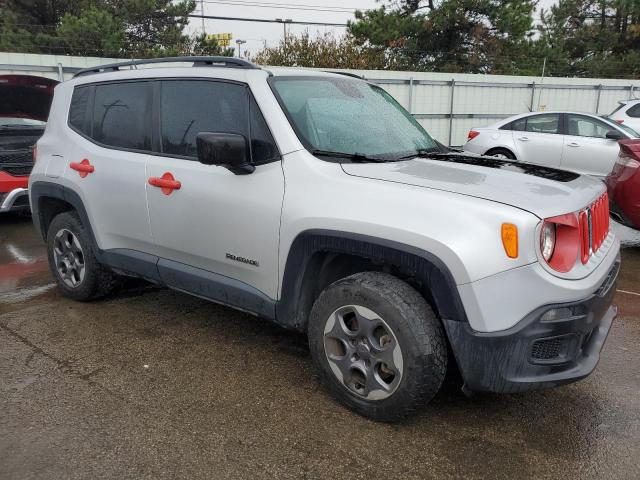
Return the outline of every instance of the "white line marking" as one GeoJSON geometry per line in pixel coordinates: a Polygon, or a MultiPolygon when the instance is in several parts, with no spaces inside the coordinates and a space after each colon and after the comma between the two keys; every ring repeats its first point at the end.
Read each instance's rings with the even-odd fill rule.
{"type": "Polygon", "coordinates": [[[633,295],[638,296],[640,296],[640,293],[633,292],[629,291],[621,290],[617,290],[617,292],[633,295]]]}

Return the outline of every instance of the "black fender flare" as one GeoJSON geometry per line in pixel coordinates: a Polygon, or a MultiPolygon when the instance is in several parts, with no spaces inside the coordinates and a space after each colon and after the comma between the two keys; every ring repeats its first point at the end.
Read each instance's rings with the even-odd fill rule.
{"type": "Polygon", "coordinates": [[[385,239],[349,232],[313,229],[302,232],[293,241],[287,257],[280,290],[281,294],[276,306],[276,322],[286,327],[305,332],[307,322],[306,313],[300,307],[304,275],[314,255],[321,252],[327,252],[352,255],[401,268],[410,273],[422,283],[428,287],[440,318],[455,321],[467,321],[466,314],[453,277],[449,269],[441,259],[429,252],[416,247],[385,239]]]}
{"type": "Polygon", "coordinates": [[[41,203],[44,198],[53,198],[64,201],[72,206],[80,217],[83,224],[88,230],[92,238],[92,242],[98,251],[97,243],[84,205],[80,197],[74,190],[52,182],[40,181],[36,181],[30,186],[29,190],[32,212],[32,219],[35,227],[45,241],[47,233],[45,223],[45,219],[41,214],[41,203]]]}

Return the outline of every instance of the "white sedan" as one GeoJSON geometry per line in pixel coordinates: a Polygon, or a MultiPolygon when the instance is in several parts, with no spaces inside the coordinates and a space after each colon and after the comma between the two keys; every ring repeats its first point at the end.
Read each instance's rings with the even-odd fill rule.
{"type": "Polygon", "coordinates": [[[537,112],[523,114],[511,117],[486,127],[472,129],[468,135],[468,140],[463,149],[469,152],[570,170],[603,178],[611,172],[619,153],[618,140],[625,139],[640,138],[640,135],[630,128],[605,118],[585,113],[561,112],[537,112]]]}

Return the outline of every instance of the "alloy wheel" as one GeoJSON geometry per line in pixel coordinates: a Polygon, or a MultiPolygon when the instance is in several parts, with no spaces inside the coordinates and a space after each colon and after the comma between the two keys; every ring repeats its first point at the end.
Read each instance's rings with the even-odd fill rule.
{"type": "Polygon", "coordinates": [[[82,248],[75,234],[67,229],[61,229],[56,233],[54,241],[54,251],[53,249],[54,262],[59,276],[66,285],[71,288],[75,288],[79,286],[84,279],[86,269],[84,259],[82,248]]]}
{"type": "Polygon", "coordinates": [[[368,400],[382,400],[393,394],[401,381],[403,369],[403,358],[400,346],[394,333],[387,323],[377,314],[368,308],[357,305],[346,305],[334,311],[326,321],[324,331],[324,348],[331,370],[344,387],[354,394],[368,400]]]}

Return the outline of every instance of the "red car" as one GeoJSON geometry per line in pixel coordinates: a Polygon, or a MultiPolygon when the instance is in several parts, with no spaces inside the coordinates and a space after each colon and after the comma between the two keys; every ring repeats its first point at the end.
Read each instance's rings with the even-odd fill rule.
{"type": "Polygon", "coordinates": [[[53,89],[58,82],[47,78],[25,75],[1,75],[0,80],[0,213],[28,209],[29,205],[27,188],[28,178],[33,166],[32,148],[43,134],[53,95],[53,89]]]}
{"type": "Polygon", "coordinates": [[[610,202],[611,214],[615,219],[628,226],[640,230],[640,140],[620,140],[620,153],[613,170],[606,180],[610,202]]]}

